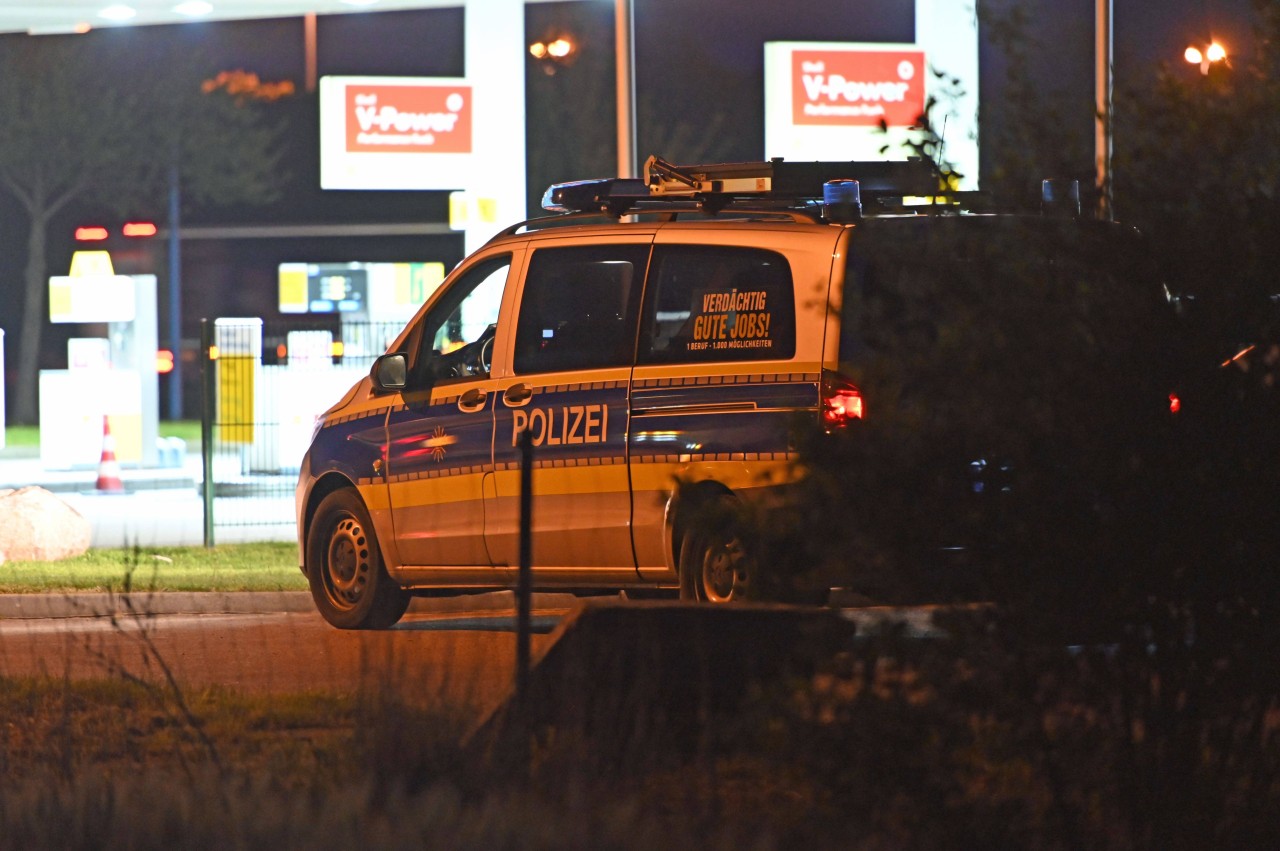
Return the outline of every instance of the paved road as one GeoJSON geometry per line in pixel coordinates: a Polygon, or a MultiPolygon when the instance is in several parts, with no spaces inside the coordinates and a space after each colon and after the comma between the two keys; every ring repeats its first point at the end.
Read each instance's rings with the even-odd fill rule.
{"type": "MultiPolygon", "coordinates": [[[[514,619],[510,593],[418,602],[398,627],[384,632],[352,632],[333,629],[312,611],[130,614],[128,608],[114,616],[0,617],[0,674],[79,678],[135,678],[163,685],[170,673],[182,688],[225,686],[250,693],[280,693],[310,690],[347,693],[386,688],[415,704],[452,707],[479,716],[499,703],[513,683],[515,647],[514,619]]],[[[574,604],[567,595],[539,595],[535,608],[533,650],[537,653],[551,640],[547,634],[574,604]]]]}

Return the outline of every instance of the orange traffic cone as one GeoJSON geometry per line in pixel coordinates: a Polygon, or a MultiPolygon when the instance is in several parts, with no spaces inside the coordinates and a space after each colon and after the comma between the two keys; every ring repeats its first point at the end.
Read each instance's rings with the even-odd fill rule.
{"type": "Polygon", "coordinates": [[[110,430],[108,418],[104,415],[103,422],[103,445],[96,486],[97,491],[113,493],[124,493],[124,488],[120,475],[120,470],[115,454],[115,442],[110,430]]]}

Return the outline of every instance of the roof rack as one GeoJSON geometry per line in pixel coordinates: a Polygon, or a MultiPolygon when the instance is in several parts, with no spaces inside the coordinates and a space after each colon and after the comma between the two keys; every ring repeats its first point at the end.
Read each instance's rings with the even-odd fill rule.
{"type": "MultiPolygon", "coordinates": [[[[832,204],[827,184],[856,184],[851,203],[878,203],[884,206],[900,206],[905,197],[935,198],[945,192],[943,179],[933,164],[925,160],[858,162],[789,162],[779,159],[762,162],[692,165],[675,165],[653,155],[645,163],[643,177],[589,180],[551,185],[544,195],[542,206],[549,211],[571,213],[596,212],[615,217],[635,212],[658,211],[675,201],[714,215],[730,205],[746,205],[766,211],[782,208],[803,209],[810,218],[824,218],[823,204],[832,204]]],[[[841,201],[847,205],[851,196],[846,195],[841,201]]]]}
{"type": "MultiPolygon", "coordinates": [[[[495,240],[525,231],[541,230],[602,219],[616,219],[622,215],[654,217],[659,220],[669,222],[689,216],[705,217],[719,212],[722,208],[711,209],[706,205],[687,200],[680,201],[670,200],[653,204],[645,203],[613,213],[605,206],[536,217],[513,224],[494,235],[495,240]]],[[[755,204],[735,203],[730,210],[737,216],[754,220],[767,219],[779,219],[797,223],[820,223],[822,219],[821,209],[816,207],[801,208],[755,204]]]]}

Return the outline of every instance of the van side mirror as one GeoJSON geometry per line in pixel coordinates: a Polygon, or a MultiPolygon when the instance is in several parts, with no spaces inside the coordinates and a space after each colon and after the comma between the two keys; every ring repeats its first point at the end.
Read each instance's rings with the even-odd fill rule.
{"type": "Polygon", "coordinates": [[[370,375],[375,390],[379,392],[390,392],[404,389],[407,382],[407,363],[405,355],[401,353],[391,353],[378,357],[371,368],[370,375]]]}

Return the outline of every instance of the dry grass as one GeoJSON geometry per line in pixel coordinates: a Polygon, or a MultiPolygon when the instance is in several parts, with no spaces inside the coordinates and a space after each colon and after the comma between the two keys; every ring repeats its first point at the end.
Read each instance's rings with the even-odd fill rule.
{"type": "Polygon", "coordinates": [[[1273,710],[1237,701],[1215,705],[1216,716],[1160,709],[1139,730],[1128,707],[1156,687],[1147,653],[1014,648],[997,642],[904,641],[889,633],[820,657],[808,674],[776,675],[747,687],[740,702],[722,703],[704,680],[663,724],[641,723],[641,708],[661,704],[663,663],[635,661],[616,682],[603,677],[596,657],[574,657],[594,670],[582,687],[545,694],[550,722],[484,752],[463,739],[469,719],[444,701],[407,703],[373,672],[354,693],[253,697],[222,689],[192,690],[165,683],[0,678],[0,849],[231,847],[239,848],[670,849],[1099,848],[1276,847],[1280,836],[1280,734],[1273,710]],[[578,725],[566,720],[573,704],[582,710],[578,725]]]}
{"type": "Polygon", "coordinates": [[[371,694],[342,697],[314,694],[254,699],[219,689],[185,695],[184,701],[201,728],[197,736],[163,692],[115,681],[69,682],[50,679],[0,679],[0,711],[7,720],[0,738],[0,849],[229,847],[250,848],[659,848],[671,841],[687,847],[748,847],[653,816],[636,796],[582,787],[533,787],[518,778],[488,776],[480,765],[468,765],[451,720],[371,694]]]}

